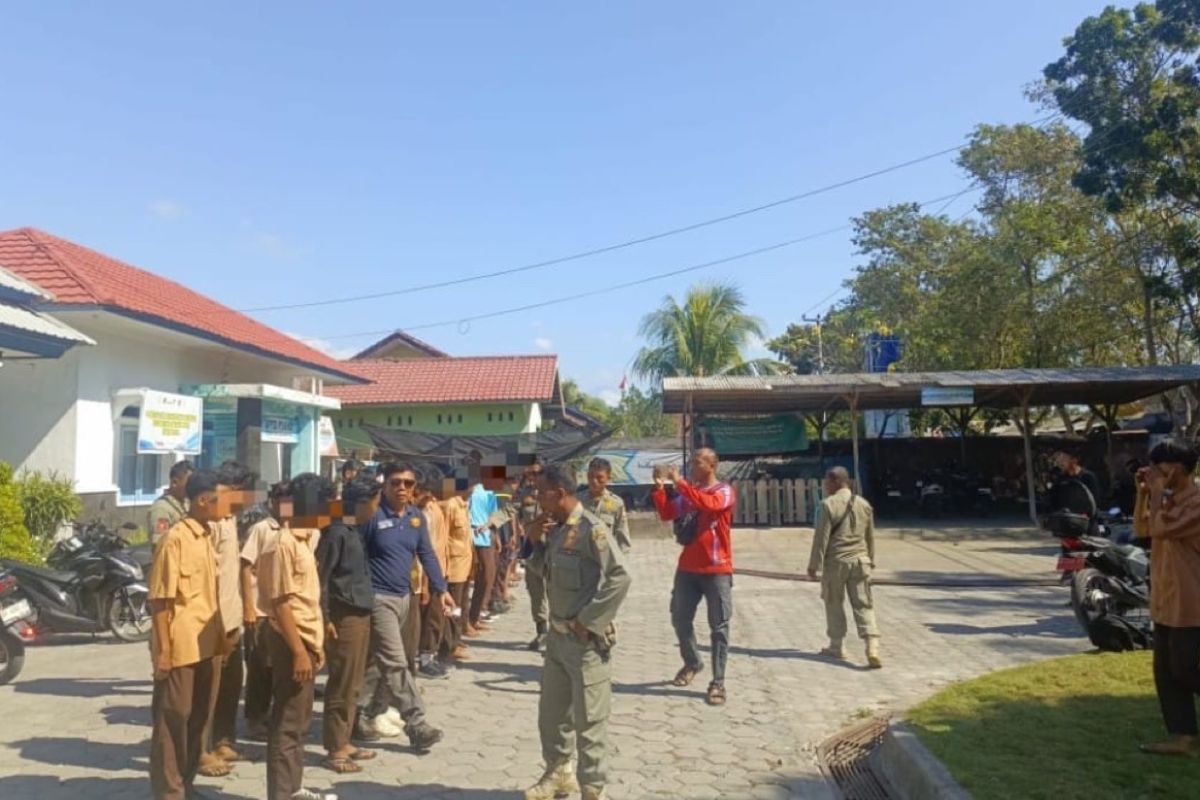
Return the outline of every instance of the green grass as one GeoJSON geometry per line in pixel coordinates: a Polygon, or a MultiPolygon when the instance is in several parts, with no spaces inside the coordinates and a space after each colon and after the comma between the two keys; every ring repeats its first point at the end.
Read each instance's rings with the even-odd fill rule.
{"type": "Polygon", "coordinates": [[[1055,800],[1133,800],[1139,798],[1200,798],[1200,760],[1153,757],[1138,753],[1138,744],[1165,738],[1154,689],[1149,652],[1122,654],[1094,653],[1047,661],[1002,671],[950,687],[909,711],[907,719],[925,746],[945,764],[961,785],[977,799],[1044,798],[1055,800]]]}

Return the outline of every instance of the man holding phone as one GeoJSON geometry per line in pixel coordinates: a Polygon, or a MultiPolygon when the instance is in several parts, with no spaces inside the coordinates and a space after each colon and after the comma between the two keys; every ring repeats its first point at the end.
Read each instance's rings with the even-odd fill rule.
{"type": "Polygon", "coordinates": [[[1149,536],[1152,544],[1150,612],[1154,625],[1154,677],[1162,715],[1171,739],[1141,746],[1142,751],[1154,755],[1200,757],[1195,697],[1200,691],[1200,491],[1192,479],[1198,459],[1195,449],[1179,441],[1165,441],[1152,448],[1149,467],[1142,467],[1136,474],[1137,496],[1134,526],[1139,536],[1149,536]]]}

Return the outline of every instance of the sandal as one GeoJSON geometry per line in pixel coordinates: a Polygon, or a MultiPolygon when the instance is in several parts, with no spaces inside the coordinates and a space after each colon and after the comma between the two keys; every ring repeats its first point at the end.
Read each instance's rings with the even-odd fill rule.
{"type": "Polygon", "coordinates": [[[229,764],[219,759],[215,759],[207,761],[199,766],[197,773],[203,777],[216,778],[220,778],[227,777],[232,774],[232,769],[229,764]]]}
{"type": "Polygon", "coordinates": [[[360,748],[356,748],[350,755],[349,758],[353,761],[357,762],[368,761],[376,758],[377,754],[375,751],[360,748]]]}
{"type": "Polygon", "coordinates": [[[709,706],[721,706],[725,704],[727,698],[725,688],[722,684],[712,683],[708,688],[706,700],[709,706]]]}
{"type": "Polygon", "coordinates": [[[328,757],[322,762],[325,767],[338,774],[347,774],[362,772],[362,767],[353,760],[353,757],[328,757]]]}
{"type": "Polygon", "coordinates": [[[677,687],[684,687],[690,685],[703,667],[696,667],[684,666],[676,675],[671,683],[677,687]]]}

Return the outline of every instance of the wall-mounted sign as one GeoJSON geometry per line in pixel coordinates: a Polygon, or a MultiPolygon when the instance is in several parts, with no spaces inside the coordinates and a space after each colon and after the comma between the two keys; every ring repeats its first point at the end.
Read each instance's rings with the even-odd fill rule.
{"type": "Polygon", "coordinates": [[[922,392],[922,406],[967,407],[975,405],[974,390],[970,387],[923,387],[922,392]]]}
{"type": "Polygon", "coordinates": [[[296,417],[268,415],[264,414],[262,420],[261,441],[273,443],[298,444],[300,426],[299,421],[296,417]]]}
{"type": "Polygon", "coordinates": [[[160,454],[177,453],[195,455],[201,451],[203,404],[202,398],[146,390],[143,396],[139,421],[137,450],[138,454],[160,454]]]}
{"type": "Polygon", "coordinates": [[[325,416],[320,416],[318,424],[318,441],[319,455],[323,457],[327,456],[336,458],[339,454],[337,446],[337,441],[332,418],[325,416]]]}
{"type": "Polygon", "coordinates": [[[780,415],[760,418],[705,418],[699,425],[705,437],[705,443],[722,455],[766,455],[802,452],[808,449],[807,433],[804,420],[795,416],[780,415]]]}

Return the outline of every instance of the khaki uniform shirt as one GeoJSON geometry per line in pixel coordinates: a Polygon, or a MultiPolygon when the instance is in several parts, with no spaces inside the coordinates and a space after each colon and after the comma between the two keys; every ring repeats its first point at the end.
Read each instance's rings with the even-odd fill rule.
{"type": "Polygon", "coordinates": [[[447,564],[445,576],[448,583],[466,583],[471,576],[474,554],[473,533],[470,522],[468,508],[463,498],[456,496],[440,503],[446,520],[447,540],[447,564]]]}
{"type": "Polygon", "coordinates": [[[1153,622],[1172,627],[1200,627],[1200,488],[1190,485],[1168,498],[1139,486],[1135,515],[1135,530],[1139,536],[1149,536],[1152,542],[1150,612],[1153,622]]]}
{"type": "Polygon", "coordinates": [[[195,520],[188,518],[172,526],[155,551],[150,580],[150,600],[163,602],[169,605],[168,625],[171,667],[187,666],[224,653],[225,637],[218,610],[216,559],[208,528],[195,520]]]}
{"type": "Polygon", "coordinates": [[[156,546],[171,528],[187,516],[187,503],[177,499],[171,495],[165,493],[152,503],[148,515],[148,527],[152,544],[156,546]]]}
{"type": "Polygon", "coordinates": [[[320,605],[320,581],[314,553],[319,534],[317,530],[282,528],[279,534],[273,560],[270,588],[271,604],[269,617],[273,628],[282,632],[278,621],[277,602],[284,597],[289,605],[302,642],[316,655],[323,653],[324,626],[320,605]]]}
{"type": "Polygon", "coordinates": [[[624,557],[619,548],[613,547],[608,529],[598,518],[579,504],[564,523],[552,528],[543,544],[536,546],[529,568],[539,569],[545,577],[551,621],[562,623],[576,620],[595,635],[607,634],[630,587],[631,578],[624,564],[624,557]]]}
{"type": "Polygon", "coordinates": [[[606,488],[603,494],[598,498],[592,497],[590,493],[580,497],[581,503],[604,523],[612,533],[622,551],[627,554],[631,549],[632,543],[624,501],[617,495],[606,488]]]}
{"type": "Polygon", "coordinates": [[[813,541],[808,570],[819,571],[826,561],[852,561],[865,557],[874,564],[875,548],[872,506],[865,499],[852,493],[849,488],[843,488],[822,501],[813,541]],[[854,504],[846,514],[847,509],[852,500],[854,504]],[[846,518],[838,525],[844,514],[846,518]]]}
{"type": "Polygon", "coordinates": [[[261,619],[269,616],[271,603],[270,590],[272,583],[272,572],[273,560],[279,537],[280,525],[275,519],[269,517],[251,525],[241,552],[241,559],[252,568],[252,599],[257,616],[261,619]]]}
{"type": "Polygon", "coordinates": [[[243,623],[243,608],[240,585],[240,571],[241,565],[236,518],[231,516],[210,525],[212,541],[217,561],[217,581],[219,610],[225,632],[230,633],[241,630],[243,623]]]}

